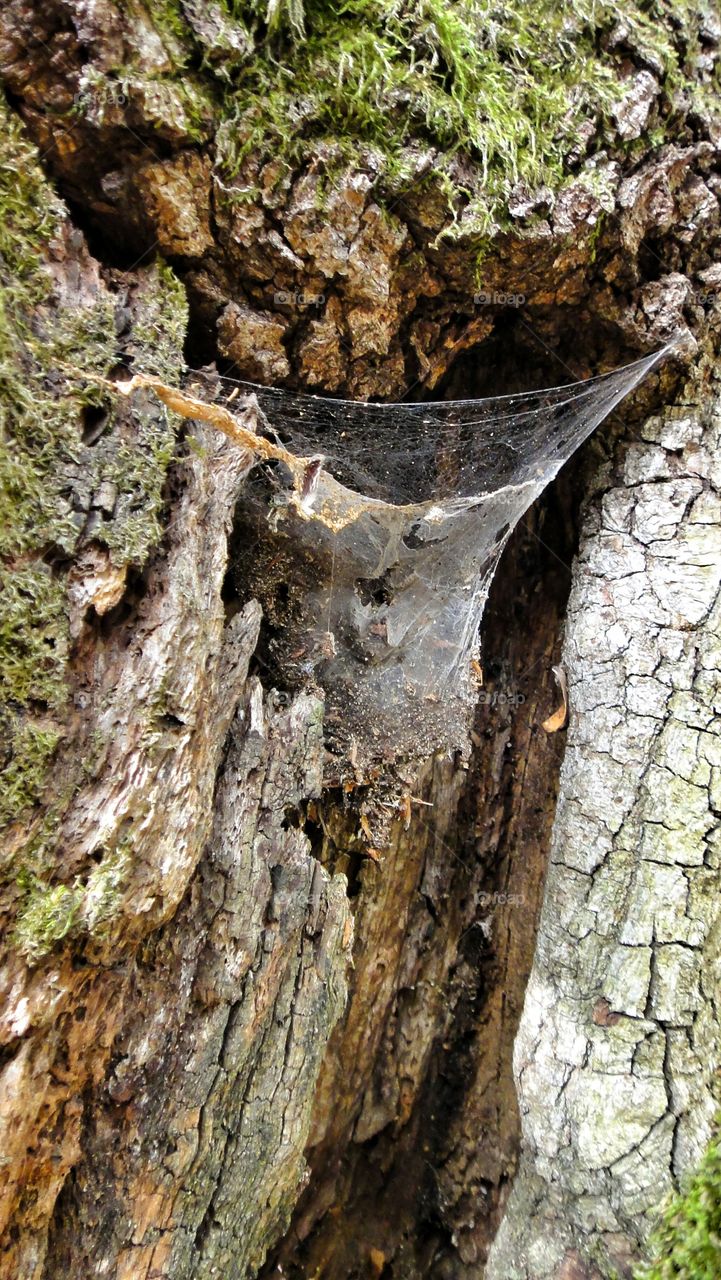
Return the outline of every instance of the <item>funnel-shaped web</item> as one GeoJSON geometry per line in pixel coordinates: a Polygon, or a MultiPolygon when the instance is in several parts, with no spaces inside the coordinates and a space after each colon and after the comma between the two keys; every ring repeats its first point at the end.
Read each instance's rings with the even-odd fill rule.
{"type": "Polygon", "coordinates": [[[474,701],[479,626],[490,583],[504,545],[517,521],[588,435],[667,353],[668,347],[627,366],[580,383],[540,391],[476,400],[379,405],[327,399],[241,383],[257,400],[260,433],[304,461],[301,472],[277,461],[254,470],[241,510],[243,587],[261,597],[271,618],[271,653],[277,670],[291,687],[313,678],[325,689],[330,745],[360,761],[423,755],[460,746],[466,735],[469,705],[474,701]]]}

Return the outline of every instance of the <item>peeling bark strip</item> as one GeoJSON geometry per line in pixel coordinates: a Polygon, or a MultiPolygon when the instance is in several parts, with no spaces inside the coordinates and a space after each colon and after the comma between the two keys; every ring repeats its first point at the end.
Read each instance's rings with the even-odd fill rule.
{"type": "MultiPolygon", "coordinates": [[[[207,422],[232,440],[254,458],[283,462],[291,472],[296,488],[296,495],[301,512],[306,482],[306,474],[310,465],[319,459],[302,458],[258,434],[249,423],[245,425],[239,421],[238,417],[222,407],[204,402],[179,389],[167,386],[158,378],[135,374],[129,381],[106,384],[114,390],[128,397],[138,388],[151,388],[170,409],[184,418],[207,422]]],[[[246,418],[252,417],[252,409],[246,418]]]]}

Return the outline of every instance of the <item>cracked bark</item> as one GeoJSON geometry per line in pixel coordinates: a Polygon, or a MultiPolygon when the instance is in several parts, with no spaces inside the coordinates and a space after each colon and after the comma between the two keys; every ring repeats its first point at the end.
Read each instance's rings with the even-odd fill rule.
{"type": "MultiPolygon", "coordinates": [[[[485,702],[479,705],[469,770],[448,759],[421,762],[409,825],[396,821],[380,864],[368,858],[353,808],[336,787],[323,791],[323,709],[316,690],[279,694],[261,660],[259,607],[235,593],[232,561],[245,553],[231,534],[248,458],[198,426],[165,477],[162,539],[140,556],[109,555],[98,532],[119,522],[124,498],[89,480],[92,459],[137,443],[145,417],[167,429],[150,397],[110,424],[86,419],[87,449],[67,461],[67,482],[83,531],[78,547],[52,570],[69,585],[71,699],[48,793],[7,839],[12,857],[50,818],[57,829],[53,883],[86,882],[105,847],[123,849],[126,869],[110,920],[69,937],[32,965],[7,942],[2,971],[3,1278],[289,1276],[566,1280],[628,1273],[664,1190],[697,1160],[711,1122],[716,1043],[718,736],[718,390],[712,358],[718,343],[718,139],[699,119],[659,150],[597,157],[603,197],[574,180],[555,197],[512,196],[513,231],[494,237],[486,262],[486,290],[525,296],[525,311],[473,307],[475,245],[441,241],[437,193],[422,192],[382,214],[370,173],[346,166],[325,197],[314,165],[252,175],[253,201],[235,201],[213,159],[211,116],[190,129],[179,84],[152,79],[172,62],[172,47],[139,4],[132,24],[121,5],[11,0],[0,17],[0,66],[10,96],[73,213],[48,256],[56,285],[48,311],[108,305],[124,368],[147,347],[153,272],[135,260],[157,242],[188,288],[194,362],[220,355],[242,375],[354,396],[398,396],[413,379],[465,396],[556,383],[613,365],[681,329],[700,343],[695,374],[669,368],[539,504],[509,545],[484,623],[485,702]],[[568,675],[571,717],[556,809],[564,736],[540,728],[558,700],[550,669],[561,659],[568,675]],[[126,100],[78,102],[79,85],[131,60],[126,100]],[[298,290],[324,299],[314,311],[287,304],[298,290]],[[572,564],[580,496],[585,500],[579,556],[572,564]]],[[[656,81],[639,71],[616,123],[621,140],[643,129],[656,81]]],[[[218,16],[183,4],[210,58],[218,57],[218,16]]],[[[3,886],[3,921],[11,922],[20,893],[12,877],[3,886]]]]}
{"type": "Polygon", "coordinates": [[[721,504],[718,491],[718,410],[713,369],[701,410],[694,398],[645,422],[633,444],[619,448],[596,480],[584,523],[567,618],[563,657],[575,713],[563,764],[543,914],[514,1055],[523,1129],[523,1158],[486,1274],[496,1279],[557,1276],[573,1260],[627,1275],[664,1191],[697,1164],[714,1126],[714,1076],[718,1069],[718,829],[712,785],[720,749],[714,726],[718,703],[719,555],[721,551],[721,504]]]}

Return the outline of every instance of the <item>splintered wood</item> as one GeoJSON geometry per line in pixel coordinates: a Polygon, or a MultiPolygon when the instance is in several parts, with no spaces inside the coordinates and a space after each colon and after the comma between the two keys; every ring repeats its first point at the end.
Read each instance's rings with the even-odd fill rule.
{"type": "MultiPolygon", "coordinates": [[[[288,495],[288,503],[303,520],[317,519],[336,533],[358,519],[366,511],[384,508],[388,511],[399,512],[405,518],[424,513],[422,505],[412,504],[397,506],[366,497],[342,485],[324,469],[325,457],[320,454],[309,456],[296,455],[282,446],[244,426],[225,408],[200,400],[184,391],[169,386],[154,376],[136,374],[129,380],[106,384],[125,396],[140,388],[152,389],[167,407],[184,418],[208,423],[258,458],[269,461],[280,461],[289,469],[293,482],[293,492],[288,495]]],[[[253,395],[249,400],[250,406],[258,408],[253,395]]]]}

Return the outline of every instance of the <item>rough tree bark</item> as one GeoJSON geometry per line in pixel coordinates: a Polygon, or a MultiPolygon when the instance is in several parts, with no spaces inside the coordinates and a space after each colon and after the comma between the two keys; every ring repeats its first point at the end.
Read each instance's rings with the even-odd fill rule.
{"type": "MultiPolygon", "coordinates": [[[[666,4],[649,21],[602,6],[581,32],[614,90],[568,140],[561,170],[510,181],[480,231],[470,212],[490,177],[471,146],[439,177],[439,146],[413,114],[400,190],[375,146],[342,147],[327,130],[284,154],[243,146],[227,161],[239,105],[225,89],[264,49],[239,5],[8,0],[0,16],[0,73],[5,84],[0,339],[3,408],[0,672],[4,699],[0,1124],[3,1183],[1,1277],[31,1280],[285,1277],[582,1280],[631,1275],[664,1194],[696,1165],[713,1128],[718,1050],[718,819],[719,397],[719,137],[711,112],[721,25],[715,12],[666,4]],[[130,368],[181,382],[184,360],[252,379],[362,397],[480,395],[554,384],[609,368],[680,333],[687,343],[565,471],[508,544],[483,624],[484,697],[475,712],[470,760],[440,756],[393,765],[414,801],[394,817],[381,857],[371,856],[359,816],[395,794],[383,777],[353,790],[327,785],[322,690],[279,687],[265,611],[241,593],[249,555],[240,514],[250,457],[200,424],[188,430],[144,390],[125,402],[96,380],[130,368]],[[561,662],[569,682],[569,735],[541,728],[559,698],[551,668],[561,662]]],[[[412,91],[387,112],[412,111],[412,91]]]]}

